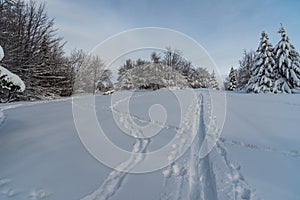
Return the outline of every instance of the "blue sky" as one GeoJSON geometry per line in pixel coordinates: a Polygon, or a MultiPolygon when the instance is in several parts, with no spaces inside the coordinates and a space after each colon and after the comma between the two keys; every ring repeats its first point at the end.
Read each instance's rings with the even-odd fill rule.
{"type": "Polygon", "coordinates": [[[181,32],[193,38],[207,50],[220,69],[221,73],[226,74],[231,66],[238,67],[238,61],[241,57],[244,49],[250,50],[251,49],[256,50],[258,45],[261,32],[266,31],[269,35],[272,44],[275,45],[281,37],[277,32],[281,22],[284,25],[291,40],[299,51],[300,45],[300,1],[258,0],[245,1],[237,0],[212,0],[208,1],[194,0],[169,1],[155,0],[109,0],[105,1],[97,0],[46,0],[46,3],[49,15],[54,18],[60,34],[67,40],[66,52],[70,52],[73,48],[80,48],[90,52],[97,44],[109,37],[120,32],[134,28],[147,27],[161,27],[173,29],[181,32]]]}

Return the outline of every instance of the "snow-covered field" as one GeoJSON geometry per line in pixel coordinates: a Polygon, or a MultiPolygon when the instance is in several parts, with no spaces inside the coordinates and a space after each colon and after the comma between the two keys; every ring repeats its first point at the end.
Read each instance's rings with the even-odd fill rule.
{"type": "MultiPolygon", "coordinates": [[[[130,103],[130,116],[138,123],[142,124],[151,121],[147,111],[151,105],[160,104],[165,107],[168,112],[168,117],[165,124],[158,121],[152,122],[155,126],[160,127],[161,132],[150,139],[137,140],[123,133],[112,119],[113,114],[123,117],[129,115],[120,109],[111,105],[111,96],[96,96],[96,112],[99,122],[110,140],[119,147],[128,151],[141,152],[148,152],[157,150],[164,146],[177,135],[181,137],[179,141],[184,142],[189,133],[194,131],[193,124],[198,124],[199,128],[194,142],[181,158],[170,166],[157,171],[140,174],[131,174],[110,169],[99,162],[90,155],[81,142],[75,128],[72,111],[72,99],[58,101],[37,103],[19,103],[0,106],[0,200],[13,199],[19,200],[28,199],[51,199],[56,200],[79,199],[90,200],[105,199],[126,200],[141,199],[145,200],[190,199],[299,199],[300,171],[300,136],[299,132],[300,110],[300,95],[243,94],[235,93],[227,93],[227,113],[224,128],[220,139],[211,153],[203,159],[198,158],[201,144],[208,128],[209,110],[208,96],[207,91],[197,90],[200,104],[198,109],[192,106],[190,110],[195,116],[188,119],[180,119],[178,113],[178,104],[173,99],[172,92],[165,90],[151,92],[142,91],[134,93],[130,103]],[[181,133],[177,126],[179,120],[186,120],[185,129],[181,133]]],[[[134,156],[120,164],[124,169],[128,169],[148,158],[144,156],[134,156]]],[[[179,143],[174,146],[174,153],[183,144],[179,143]]],[[[213,120],[209,126],[214,125],[213,120]]]]}

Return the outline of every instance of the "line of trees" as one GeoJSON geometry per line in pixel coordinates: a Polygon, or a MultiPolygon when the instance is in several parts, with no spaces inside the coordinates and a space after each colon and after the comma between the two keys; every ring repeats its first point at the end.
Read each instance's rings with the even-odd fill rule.
{"type": "Polygon", "coordinates": [[[150,56],[151,60],[149,61],[138,59],[136,61],[129,59],[119,68],[117,88],[122,90],[131,89],[151,89],[155,90],[161,88],[168,87],[187,88],[185,87],[198,88],[206,88],[221,89],[217,81],[215,72],[209,73],[206,68],[198,67],[194,67],[191,62],[184,58],[183,54],[178,50],[167,47],[162,56],[154,51],[150,56]]]}
{"type": "MultiPolygon", "coordinates": [[[[2,66],[14,74],[18,75],[22,79],[26,86],[26,90],[22,93],[18,93],[7,99],[3,94],[0,98],[4,101],[23,100],[30,100],[52,98],[59,96],[68,96],[75,92],[94,93],[98,90],[105,92],[114,88],[112,81],[112,72],[106,68],[104,61],[97,56],[89,55],[82,50],[75,50],[68,56],[66,57],[63,49],[65,44],[62,37],[58,37],[57,31],[54,26],[54,20],[48,17],[44,3],[38,3],[35,1],[24,2],[23,0],[2,0],[0,3],[0,44],[6,52],[5,57],[0,61],[2,66]]],[[[135,61],[129,60],[120,68],[119,73],[117,88],[122,89],[131,89],[135,88],[144,89],[158,89],[164,87],[176,87],[183,88],[187,87],[196,88],[207,88],[220,89],[214,72],[210,73],[206,68],[198,67],[194,67],[191,62],[185,59],[180,51],[175,49],[167,48],[163,55],[153,52],[150,61],[139,59],[135,61]]]]}
{"type": "Polygon", "coordinates": [[[70,95],[72,91],[72,69],[67,63],[63,49],[64,43],[61,37],[58,37],[54,25],[54,21],[48,17],[44,4],[39,4],[34,1],[31,1],[27,3],[21,0],[2,0],[0,7],[0,43],[6,53],[4,58],[1,63],[4,66],[12,72],[19,75],[25,83],[27,88],[22,98],[29,99],[39,99],[47,97],[51,97],[59,95],[64,96],[70,95]]]}
{"type": "Polygon", "coordinates": [[[240,67],[238,70],[231,68],[230,73],[225,83],[225,88],[228,90],[234,90],[239,89],[247,92],[260,93],[265,93],[269,92],[274,93],[293,93],[295,88],[296,89],[300,87],[300,56],[296,49],[291,43],[289,38],[286,34],[285,29],[281,26],[278,32],[281,34],[281,39],[274,48],[269,41],[268,33],[262,32],[259,46],[256,52],[244,52],[244,56],[240,62],[240,67]]]}
{"type": "MultiPolygon", "coordinates": [[[[59,96],[69,96],[75,92],[94,93],[98,90],[105,92],[111,90],[115,87],[120,90],[133,89],[158,89],[166,87],[189,88],[204,88],[221,89],[214,72],[209,72],[206,68],[195,66],[185,58],[180,50],[168,48],[162,53],[153,52],[150,56],[150,60],[139,59],[135,60],[128,59],[119,69],[117,83],[114,87],[112,80],[112,73],[105,65],[104,61],[97,56],[89,55],[81,50],[75,50],[67,57],[63,49],[65,44],[62,37],[59,37],[54,26],[54,20],[48,17],[45,4],[35,1],[25,2],[21,0],[0,0],[0,44],[6,53],[0,64],[12,73],[19,76],[25,83],[26,89],[22,94],[14,93],[13,98],[7,100],[30,100],[52,98],[59,96]]],[[[300,56],[286,34],[285,30],[282,26],[279,31],[281,39],[274,48],[270,42],[267,33],[262,32],[260,43],[256,52],[251,52],[244,51],[243,58],[239,61],[240,67],[237,69],[231,68],[230,73],[224,85],[226,90],[243,90],[256,93],[265,92],[280,93],[278,92],[292,93],[294,89],[300,87],[300,56]]],[[[4,93],[0,90],[0,100],[4,93]]],[[[2,77],[2,86],[4,83],[4,77],[2,77]]]]}
{"type": "MultiPolygon", "coordinates": [[[[35,1],[26,2],[22,0],[0,0],[0,44],[6,53],[2,61],[1,58],[1,65],[14,74],[18,75],[24,82],[26,86],[26,90],[22,93],[18,93],[8,98],[8,95],[0,95],[1,101],[26,100],[31,100],[53,98],[60,96],[70,96],[74,91],[79,92],[94,92],[98,89],[104,90],[112,87],[111,79],[111,72],[105,68],[104,62],[98,57],[91,56],[81,50],[74,50],[70,56],[66,56],[63,49],[65,44],[63,38],[58,36],[56,28],[54,26],[54,20],[48,17],[44,3],[39,3],[35,1]]],[[[2,76],[1,81],[5,81],[2,76]]],[[[4,90],[0,88],[2,94],[4,90]]]]}

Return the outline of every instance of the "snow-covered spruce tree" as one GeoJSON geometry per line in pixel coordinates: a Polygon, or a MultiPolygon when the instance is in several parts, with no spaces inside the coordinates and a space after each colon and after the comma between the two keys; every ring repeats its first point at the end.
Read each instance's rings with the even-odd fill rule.
{"type": "Polygon", "coordinates": [[[255,55],[256,55],[254,51],[249,51],[248,53],[245,49],[241,60],[239,62],[239,66],[237,74],[237,85],[238,89],[244,89],[248,83],[251,77],[251,71],[253,67],[255,64],[255,55]]]}
{"type": "Polygon", "coordinates": [[[237,70],[232,67],[231,67],[229,75],[227,79],[227,83],[225,85],[226,90],[233,91],[237,89],[237,70]]]}
{"type": "Polygon", "coordinates": [[[215,72],[213,71],[210,76],[209,83],[209,88],[216,90],[220,90],[219,84],[217,80],[215,72]]]}
{"type": "Polygon", "coordinates": [[[267,34],[263,32],[262,31],[260,44],[256,52],[255,63],[255,64],[252,70],[252,74],[248,84],[246,88],[247,92],[253,92],[257,93],[264,92],[264,93],[272,91],[273,83],[275,60],[274,62],[273,48],[270,42],[269,43],[269,38],[267,34]]]}
{"type": "MultiPolygon", "coordinates": [[[[8,102],[14,99],[17,93],[24,92],[25,88],[25,84],[24,83],[21,79],[20,77],[1,66],[0,67],[0,102],[8,102]]],[[[0,45],[0,61],[2,61],[4,54],[2,47],[0,45]]]]}
{"type": "Polygon", "coordinates": [[[129,90],[134,88],[133,82],[131,74],[131,70],[125,70],[127,71],[123,71],[123,72],[119,78],[119,80],[118,85],[120,90],[129,90]]]}
{"type": "Polygon", "coordinates": [[[285,30],[282,26],[279,31],[277,32],[281,34],[281,39],[274,49],[274,52],[276,63],[274,71],[275,71],[275,80],[274,87],[273,91],[276,93],[279,92],[288,93],[292,93],[292,89],[296,87],[300,87],[300,59],[299,54],[296,50],[294,46],[290,43],[289,37],[286,34],[285,30]]]}
{"type": "Polygon", "coordinates": [[[120,81],[119,79],[122,77],[123,73],[127,71],[128,70],[130,70],[134,68],[135,66],[134,60],[133,62],[131,59],[127,59],[123,65],[118,69],[118,81],[120,81]]]}

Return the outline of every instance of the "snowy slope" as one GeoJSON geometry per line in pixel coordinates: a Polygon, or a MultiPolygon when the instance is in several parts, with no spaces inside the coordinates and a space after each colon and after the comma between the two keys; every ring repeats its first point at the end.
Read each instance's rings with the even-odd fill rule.
{"type": "MultiPolygon", "coordinates": [[[[197,94],[200,105],[199,110],[192,106],[191,111],[195,116],[187,120],[186,129],[182,131],[181,137],[189,137],[186,134],[194,131],[193,124],[199,124],[198,133],[191,147],[179,160],[170,166],[157,171],[143,174],[131,174],[110,169],[97,161],[90,155],[82,144],[76,132],[72,114],[72,101],[70,100],[32,104],[11,105],[2,107],[5,119],[0,126],[0,200],[13,199],[19,200],[28,199],[82,199],[86,200],[109,199],[143,199],[147,200],[168,199],[296,199],[300,198],[300,193],[297,187],[300,183],[300,176],[298,172],[300,161],[298,125],[300,118],[300,95],[260,95],[227,93],[227,116],[221,139],[211,153],[203,159],[199,159],[199,149],[208,128],[210,108],[207,91],[198,90],[197,94]]],[[[162,90],[152,92],[136,92],[130,102],[130,114],[138,123],[145,123],[151,121],[148,111],[151,104],[163,104],[170,113],[165,125],[157,121],[152,123],[162,129],[161,133],[150,139],[137,140],[123,133],[112,120],[113,112],[121,117],[126,115],[125,111],[117,107],[111,107],[111,96],[96,96],[96,112],[99,122],[105,130],[109,130],[109,139],[118,146],[128,151],[145,152],[154,151],[165,145],[176,135],[178,119],[178,104],[172,100],[172,93],[162,90]]],[[[133,157],[121,164],[125,168],[130,168],[148,157],[133,157]]],[[[213,120],[210,126],[214,126],[213,120]]]]}
{"type": "Polygon", "coordinates": [[[300,142],[299,127],[300,99],[300,95],[275,95],[267,94],[263,95],[237,94],[232,93],[227,95],[228,101],[227,117],[223,133],[223,138],[222,142],[228,150],[228,157],[232,160],[237,161],[240,166],[244,176],[250,185],[255,189],[258,196],[264,199],[300,199],[300,191],[297,189],[300,183],[300,175],[298,172],[300,164],[300,150],[299,146],[300,142]]]}

